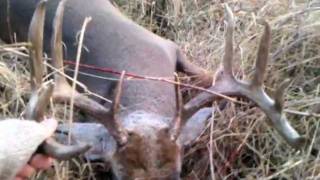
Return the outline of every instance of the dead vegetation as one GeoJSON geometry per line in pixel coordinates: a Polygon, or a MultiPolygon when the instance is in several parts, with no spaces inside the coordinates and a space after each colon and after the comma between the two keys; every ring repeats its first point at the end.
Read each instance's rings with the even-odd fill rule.
{"type": "MultiPolygon", "coordinates": [[[[319,28],[320,7],[317,1],[300,1],[293,3],[282,0],[250,0],[246,1],[226,1],[233,9],[236,19],[235,43],[237,76],[248,80],[253,71],[258,41],[262,32],[262,27],[256,23],[256,18],[263,18],[270,22],[272,29],[272,44],[267,76],[265,80],[266,89],[272,94],[274,88],[286,78],[292,79],[292,83],[287,92],[285,106],[288,118],[293,126],[312,141],[311,146],[319,149],[320,91],[320,39],[319,28]]],[[[222,111],[216,110],[214,118],[210,119],[206,130],[200,138],[191,146],[187,149],[183,165],[183,178],[188,179],[308,179],[320,179],[319,156],[311,156],[310,151],[296,152],[288,145],[282,139],[267,123],[265,115],[257,108],[252,105],[242,105],[227,103],[227,107],[222,111]]],[[[127,1],[117,0],[117,4],[125,13],[135,21],[154,32],[173,40],[186,52],[191,61],[213,72],[217,69],[223,54],[224,28],[222,3],[218,1],[202,0],[187,1],[175,0],[139,0],[127,1]]],[[[19,117],[25,106],[29,91],[28,83],[29,73],[25,54],[26,44],[19,44],[5,45],[1,44],[0,49],[0,117],[19,117]]],[[[49,172],[44,172],[50,177],[60,179],[74,178],[79,179],[94,179],[92,165],[74,160],[70,163],[75,167],[73,171],[68,170],[65,162],[57,162],[55,168],[49,172]]],[[[66,106],[55,106],[52,111],[62,117],[68,115],[66,106]]],[[[45,173],[39,173],[34,179],[41,177],[45,173]]]]}

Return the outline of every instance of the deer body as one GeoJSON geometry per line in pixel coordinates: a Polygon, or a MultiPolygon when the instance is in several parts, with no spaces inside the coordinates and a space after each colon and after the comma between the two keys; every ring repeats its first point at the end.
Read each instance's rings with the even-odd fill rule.
{"type": "MultiPolygon", "coordinates": [[[[83,49],[82,53],[81,63],[93,65],[100,67],[107,67],[120,72],[124,70],[131,73],[148,76],[163,77],[172,77],[176,69],[177,59],[177,49],[173,43],[169,41],[159,37],[136,24],[122,15],[109,1],[101,0],[88,1],[84,0],[71,0],[66,3],[66,11],[64,16],[63,39],[66,46],[66,59],[74,60],[76,57],[77,46],[76,42],[77,34],[80,31],[84,18],[91,16],[92,20],[89,25],[86,31],[84,45],[87,50],[83,49]]],[[[140,81],[141,82],[125,83],[123,90],[121,102],[124,106],[130,106],[131,110],[139,110],[148,108],[152,111],[168,116],[173,116],[174,111],[174,90],[173,86],[166,83],[140,81]]],[[[36,1],[30,1],[14,0],[10,1],[11,11],[12,32],[16,32],[19,41],[27,41],[28,26],[37,3],[36,1]]],[[[114,82],[80,75],[79,80],[87,86],[92,91],[106,97],[111,97],[112,90],[114,82]]],[[[45,51],[49,53],[53,17],[59,0],[48,1],[48,7],[45,25],[45,29],[44,44],[45,51]]],[[[96,71],[92,71],[85,69],[81,71],[97,75],[106,76],[113,76],[109,74],[103,74],[96,71]]],[[[8,27],[3,19],[1,26],[2,27],[8,27]]]]}

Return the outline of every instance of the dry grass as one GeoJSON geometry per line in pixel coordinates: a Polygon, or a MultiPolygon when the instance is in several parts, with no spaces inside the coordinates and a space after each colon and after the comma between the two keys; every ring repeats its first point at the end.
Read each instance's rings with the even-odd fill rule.
{"type": "MultiPolygon", "coordinates": [[[[272,24],[272,45],[268,70],[265,82],[266,89],[271,93],[277,85],[286,78],[292,78],[293,82],[286,94],[286,108],[288,119],[297,130],[313,140],[312,146],[319,148],[320,92],[320,54],[319,13],[298,13],[307,9],[310,4],[302,2],[294,5],[283,0],[268,0],[232,1],[228,2],[235,12],[236,20],[235,44],[236,50],[235,66],[239,71],[239,77],[247,79],[252,75],[258,41],[263,28],[254,21],[258,17],[263,17],[272,24]]],[[[195,144],[189,147],[184,159],[183,172],[184,179],[208,179],[212,178],[221,179],[320,179],[320,158],[311,156],[309,151],[303,152],[296,152],[286,144],[274,130],[267,125],[265,116],[258,108],[228,103],[225,110],[215,112],[215,117],[208,125],[207,129],[195,144]]],[[[178,43],[187,54],[191,61],[213,72],[218,66],[223,53],[223,10],[220,1],[203,0],[183,1],[179,0],[159,1],[155,4],[150,0],[143,0],[123,1],[119,0],[118,4],[128,16],[147,28],[178,43]]],[[[20,52],[24,49],[24,45],[17,45],[6,49],[0,48],[0,99],[1,105],[0,112],[2,117],[18,117],[25,106],[26,98],[28,94],[28,83],[29,73],[26,68],[26,59],[14,52],[20,52]]],[[[83,179],[92,178],[91,167],[87,164],[79,164],[75,161],[77,169],[68,176],[83,179]]],[[[61,179],[66,179],[64,175],[69,171],[60,163],[56,168],[61,179]]],[[[63,112],[66,107],[59,107],[63,112]]],[[[51,172],[53,178],[55,172],[51,172]]]]}

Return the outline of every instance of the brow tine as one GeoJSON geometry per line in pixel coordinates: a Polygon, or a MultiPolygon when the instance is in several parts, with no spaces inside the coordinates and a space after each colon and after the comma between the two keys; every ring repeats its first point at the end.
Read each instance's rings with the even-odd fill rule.
{"type": "Polygon", "coordinates": [[[275,98],[275,105],[276,109],[280,112],[282,112],[283,108],[284,100],[284,93],[287,87],[290,85],[291,81],[290,79],[287,79],[281,83],[275,93],[274,100],[275,98]]]}
{"type": "Polygon", "coordinates": [[[39,147],[38,152],[39,153],[43,153],[55,158],[59,160],[69,160],[72,158],[77,157],[82,154],[83,154],[88,151],[91,147],[90,145],[83,143],[84,144],[69,145],[65,145],[58,143],[55,139],[51,138],[49,138],[39,147]]]}
{"type": "Polygon", "coordinates": [[[123,83],[125,75],[125,71],[122,71],[120,78],[115,90],[116,94],[115,92],[115,97],[112,104],[112,111],[113,115],[115,115],[119,113],[120,103],[122,93],[123,83]]]}
{"type": "Polygon", "coordinates": [[[175,83],[176,81],[175,87],[175,91],[176,105],[176,109],[175,116],[173,120],[173,126],[171,132],[171,140],[175,141],[178,137],[181,131],[182,126],[182,122],[183,104],[183,100],[181,91],[181,87],[179,78],[178,74],[175,74],[175,83]]]}
{"type": "Polygon", "coordinates": [[[24,117],[27,119],[31,119],[40,122],[43,120],[45,110],[48,106],[53,93],[54,85],[55,84],[51,81],[45,83],[40,89],[33,92],[24,113],[24,117]]]}

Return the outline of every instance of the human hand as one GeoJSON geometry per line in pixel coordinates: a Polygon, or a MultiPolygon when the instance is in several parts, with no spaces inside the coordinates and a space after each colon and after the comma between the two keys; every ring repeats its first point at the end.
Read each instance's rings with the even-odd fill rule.
{"type": "Polygon", "coordinates": [[[20,170],[15,178],[15,180],[22,180],[26,179],[30,177],[38,170],[44,170],[50,168],[53,162],[53,159],[47,156],[39,154],[35,154],[37,155],[33,156],[29,163],[27,164],[20,170]]]}
{"type": "MultiPolygon", "coordinates": [[[[53,162],[53,159],[50,157],[40,154],[35,154],[31,159],[17,174],[17,175],[15,178],[15,180],[21,180],[29,178],[33,174],[38,170],[44,170],[50,168],[53,162]]],[[[48,130],[49,131],[48,134],[49,136],[52,135],[57,127],[57,121],[53,119],[47,119],[41,122],[41,124],[45,126],[48,130]]]]}

